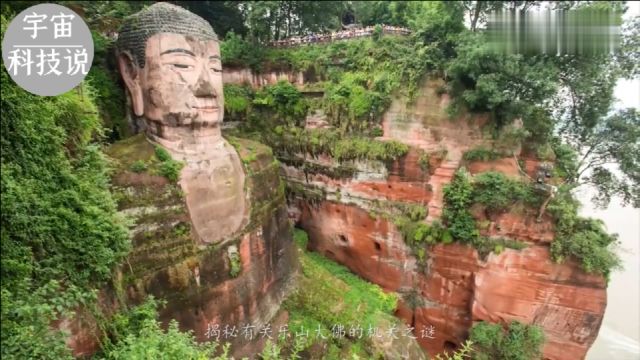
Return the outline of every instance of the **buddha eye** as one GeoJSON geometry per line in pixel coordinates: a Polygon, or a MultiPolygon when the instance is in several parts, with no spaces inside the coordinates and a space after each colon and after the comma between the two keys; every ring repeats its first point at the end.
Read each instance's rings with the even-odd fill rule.
{"type": "Polygon", "coordinates": [[[188,69],[192,67],[191,65],[185,64],[176,63],[172,64],[175,68],[182,69],[188,69]]]}

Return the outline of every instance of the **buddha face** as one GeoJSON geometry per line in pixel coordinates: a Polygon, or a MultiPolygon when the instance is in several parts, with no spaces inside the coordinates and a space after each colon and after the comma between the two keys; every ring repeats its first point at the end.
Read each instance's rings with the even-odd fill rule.
{"type": "Polygon", "coordinates": [[[203,41],[190,36],[168,33],[160,33],[152,36],[146,42],[144,67],[140,69],[128,54],[122,54],[119,59],[119,64],[123,78],[132,98],[134,113],[145,118],[150,131],[161,137],[170,136],[170,128],[198,129],[203,128],[218,128],[223,119],[223,96],[222,73],[219,44],[215,40],[203,41]]]}

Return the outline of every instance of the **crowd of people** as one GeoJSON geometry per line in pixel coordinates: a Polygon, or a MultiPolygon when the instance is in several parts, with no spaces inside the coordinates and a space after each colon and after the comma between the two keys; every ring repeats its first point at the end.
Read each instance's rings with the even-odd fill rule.
{"type": "MultiPolygon", "coordinates": [[[[330,33],[320,34],[312,34],[304,36],[296,36],[280,40],[272,41],[269,45],[276,47],[284,47],[295,46],[304,44],[319,43],[324,43],[338,40],[349,39],[372,36],[375,30],[375,25],[362,28],[354,28],[330,33]]],[[[401,27],[381,25],[382,34],[407,35],[411,33],[409,29],[401,27]]]]}

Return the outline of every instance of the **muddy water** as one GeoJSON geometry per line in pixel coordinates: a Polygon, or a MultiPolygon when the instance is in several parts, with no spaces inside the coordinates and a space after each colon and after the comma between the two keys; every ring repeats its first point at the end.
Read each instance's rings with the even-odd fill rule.
{"type": "Polygon", "coordinates": [[[608,302],[602,326],[597,339],[587,355],[587,360],[636,360],[640,359],[640,210],[629,207],[622,207],[619,202],[613,202],[606,210],[597,210],[588,202],[588,196],[582,196],[584,207],[582,211],[582,215],[603,219],[609,231],[618,233],[621,244],[619,252],[623,261],[624,270],[612,273],[608,289],[608,302]]]}

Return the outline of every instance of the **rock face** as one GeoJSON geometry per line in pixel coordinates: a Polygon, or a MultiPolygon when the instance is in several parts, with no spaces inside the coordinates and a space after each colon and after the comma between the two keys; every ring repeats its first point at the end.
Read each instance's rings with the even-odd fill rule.
{"type": "MultiPolygon", "coordinates": [[[[537,222],[530,211],[493,214],[489,219],[482,208],[471,208],[483,236],[505,237],[527,243],[527,248],[520,250],[508,249],[483,259],[471,246],[456,244],[428,246],[424,248],[424,259],[420,259],[412,248],[406,245],[400,232],[393,222],[393,214],[380,215],[379,208],[395,204],[420,204],[428,208],[427,222],[439,219],[441,215],[443,188],[451,179],[456,169],[464,165],[474,174],[486,171],[497,171],[513,177],[521,177],[517,162],[511,158],[465,164],[461,155],[468,149],[490,143],[481,136],[479,128],[484,118],[446,119],[443,111],[448,99],[435,95],[436,85],[428,81],[414,105],[408,107],[396,98],[384,118],[384,139],[395,139],[412,146],[407,157],[381,167],[334,163],[328,158],[312,160],[326,166],[319,171],[304,173],[300,164],[291,163],[283,168],[290,187],[290,214],[309,235],[309,248],[343,264],[364,278],[381,286],[386,290],[398,292],[402,298],[396,315],[413,327],[419,342],[430,355],[454,349],[468,337],[468,331],[475,321],[483,320],[505,324],[513,320],[541,326],[545,332],[544,359],[584,359],[599,330],[606,305],[606,283],[602,277],[585,274],[577,262],[553,263],[549,253],[549,243],[554,239],[554,227],[549,217],[537,222]],[[337,169],[346,166],[352,169],[350,176],[337,176],[326,168],[337,169]],[[433,336],[425,336],[424,329],[433,329],[433,336]],[[420,162],[421,154],[428,154],[427,167],[424,158],[420,162]]],[[[524,170],[531,176],[536,161],[525,160],[524,170]]]]}
{"type": "Polygon", "coordinates": [[[537,324],[544,328],[547,339],[544,350],[545,356],[552,359],[568,359],[585,356],[589,347],[595,340],[597,333],[594,329],[599,329],[606,304],[606,285],[603,278],[586,274],[579,270],[578,263],[569,263],[561,265],[549,263],[549,249],[545,246],[533,246],[521,251],[507,251],[499,256],[491,256],[485,265],[475,274],[472,313],[473,319],[485,320],[495,322],[506,322],[513,320],[537,324]]]}
{"type": "MultiPolygon", "coordinates": [[[[108,154],[115,159],[118,169],[113,181],[120,211],[133,218],[133,249],[110,287],[102,291],[103,307],[106,313],[143,301],[148,295],[167,300],[167,305],[159,313],[164,324],[175,318],[183,330],[191,330],[199,341],[216,340],[209,329],[223,329],[226,325],[239,327],[248,324],[258,327],[271,322],[280,308],[280,303],[293,285],[291,279],[297,268],[297,262],[285,205],[284,188],[279,176],[279,164],[274,161],[269,148],[257,143],[240,139],[232,139],[246,170],[245,187],[251,205],[249,223],[238,236],[214,245],[200,243],[192,229],[186,202],[178,185],[154,173],[154,148],[141,134],[114,145],[108,150],[108,154]],[[137,160],[149,164],[148,170],[137,174],[129,169],[137,160]]],[[[84,326],[78,326],[79,318],[63,326],[73,331],[69,343],[76,355],[89,354],[96,350],[97,342],[85,339],[92,322],[84,318],[84,326]]],[[[261,347],[260,342],[249,342],[240,336],[229,339],[218,339],[232,342],[233,356],[249,356],[261,347]]]]}
{"type": "Polygon", "coordinates": [[[381,286],[386,290],[401,293],[405,300],[401,302],[397,314],[418,331],[434,326],[435,332],[434,339],[417,337],[421,345],[432,355],[454,348],[466,338],[473,321],[484,320],[506,324],[512,320],[539,325],[544,329],[547,339],[544,349],[544,357],[550,359],[570,359],[583,358],[596,337],[606,306],[606,284],[602,278],[585,274],[576,263],[555,264],[550,262],[548,246],[532,244],[524,250],[506,250],[499,255],[492,254],[483,262],[474,248],[456,244],[428,247],[426,266],[422,267],[405,244],[395,226],[386,220],[371,217],[367,211],[357,206],[338,203],[334,201],[324,201],[313,206],[303,202],[299,225],[310,233],[309,247],[345,265],[364,278],[381,286]]]}
{"type": "Polygon", "coordinates": [[[297,72],[282,70],[265,71],[258,73],[246,68],[240,68],[236,69],[232,68],[225,68],[223,72],[223,82],[226,84],[248,85],[254,88],[258,88],[267,85],[273,85],[279,81],[284,80],[298,86],[302,86],[309,81],[309,75],[302,72],[297,72]]]}

